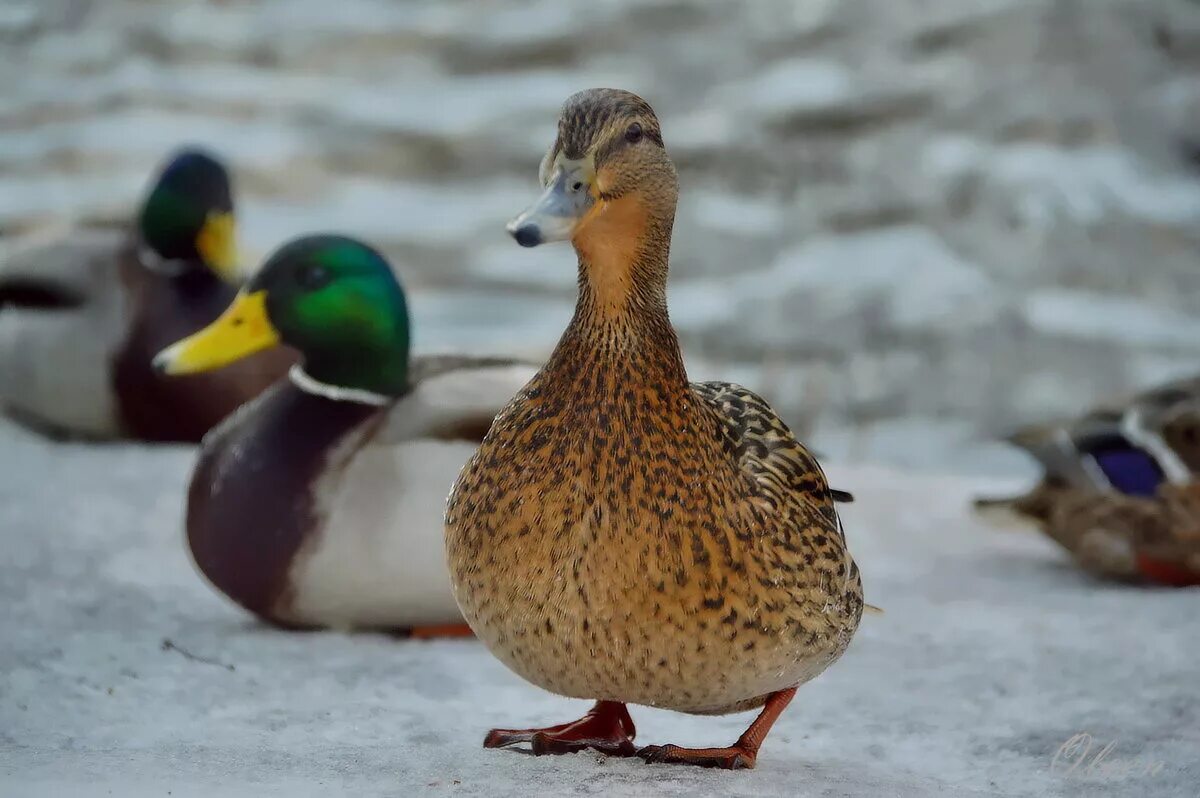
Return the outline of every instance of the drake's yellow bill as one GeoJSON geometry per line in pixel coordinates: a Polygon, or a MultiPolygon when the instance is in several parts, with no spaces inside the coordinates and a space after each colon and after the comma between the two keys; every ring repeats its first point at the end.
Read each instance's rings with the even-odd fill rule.
{"type": "Polygon", "coordinates": [[[233,214],[226,212],[214,212],[209,214],[196,240],[196,248],[207,265],[224,281],[236,285],[241,281],[236,242],[236,227],[233,214]]]}
{"type": "Polygon", "coordinates": [[[234,301],[222,315],[208,326],[172,345],[154,357],[153,366],[157,371],[170,375],[186,375],[214,370],[280,343],[279,334],[269,320],[265,307],[266,291],[248,293],[244,290],[239,292],[234,301]]]}

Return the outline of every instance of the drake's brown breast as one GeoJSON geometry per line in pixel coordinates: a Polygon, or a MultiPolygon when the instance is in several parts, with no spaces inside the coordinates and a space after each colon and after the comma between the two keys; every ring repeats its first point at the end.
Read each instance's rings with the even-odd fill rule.
{"type": "Polygon", "coordinates": [[[322,531],[324,521],[318,487],[331,470],[340,469],[351,453],[338,448],[350,435],[381,415],[381,408],[346,402],[339,402],[306,394],[285,379],[216,428],[206,440],[195,467],[189,489],[186,525],[189,548],[199,569],[214,586],[248,611],[273,622],[289,624],[290,589],[289,576],[293,561],[306,541],[322,531]]]}

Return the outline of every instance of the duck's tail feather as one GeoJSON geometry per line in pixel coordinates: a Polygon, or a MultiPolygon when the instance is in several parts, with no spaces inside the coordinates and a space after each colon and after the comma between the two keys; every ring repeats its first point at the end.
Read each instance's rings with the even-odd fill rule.
{"type": "Polygon", "coordinates": [[[829,491],[830,495],[834,502],[843,503],[853,503],[855,499],[852,493],[846,491],[830,488],[829,491]]]}
{"type": "Polygon", "coordinates": [[[980,518],[991,526],[1002,529],[1021,530],[1027,530],[1035,519],[1031,518],[1021,507],[1024,494],[1006,497],[976,497],[973,502],[973,509],[980,518]]]}
{"type": "Polygon", "coordinates": [[[865,614],[880,615],[885,614],[883,609],[874,605],[864,603],[863,610],[865,614]]]}

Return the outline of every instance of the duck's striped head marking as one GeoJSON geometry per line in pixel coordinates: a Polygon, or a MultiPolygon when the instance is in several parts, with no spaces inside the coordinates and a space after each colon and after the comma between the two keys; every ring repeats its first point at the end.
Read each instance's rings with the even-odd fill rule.
{"type": "Polygon", "coordinates": [[[522,246],[532,246],[553,241],[571,239],[577,244],[596,236],[588,234],[594,220],[614,217],[612,205],[629,196],[640,209],[639,213],[621,220],[623,227],[636,222],[647,213],[672,218],[678,193],[675,169],[665,151],[659,122],[649,103],[631,92],[614,89],[591,89],[574,94],[565,102],[558,123],[558,133],[541,163],[538,175],[545,191],[541,198],[507,226],[510,232],[522,246]]]}

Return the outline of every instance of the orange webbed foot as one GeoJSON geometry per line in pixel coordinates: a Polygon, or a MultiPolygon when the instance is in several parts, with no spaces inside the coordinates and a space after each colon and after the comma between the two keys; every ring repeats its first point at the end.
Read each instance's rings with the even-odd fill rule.
{"type": "Polygon", "coordinates": [[[600,701],[582,718],[572,722],[544,728],[522,729],[492,729],[484,739],[484,748],[498,748],[528,743],[530,752],[535,755],[547,755],[573,753],[590,748],[611,756],[633,756],[638,752],[633,743],[636,729],[625,705],[618,702],[600,701]]]}
{"type": "Polygon", "coordinates": [[[1137,567],[1141,574],[1147,579],[1155,584],[1173,587],[1188,587],[1200,585],[1200,573],[1192,570],[1183,565],[1159,559],[1140,553],[1137,557],[1137,567]]]}
{"type": "Polygon", "coordinates": [[[449,624],[414,627],[409,630],[407,636],[413,639],[429,639],[474,637],[473,632],[466,623],[449,624]]]}
{"type": "Polygon", "coordinates": [[[776,720],[794,697],[797,688],[793,687],[768,695],[760,714],[733,746],[725,747],[692,749],[670,744],[645,746],[636,754],[648,763],[679,764],[725,769],[751,769],[755,767],[758,750],[776,720]]]}

